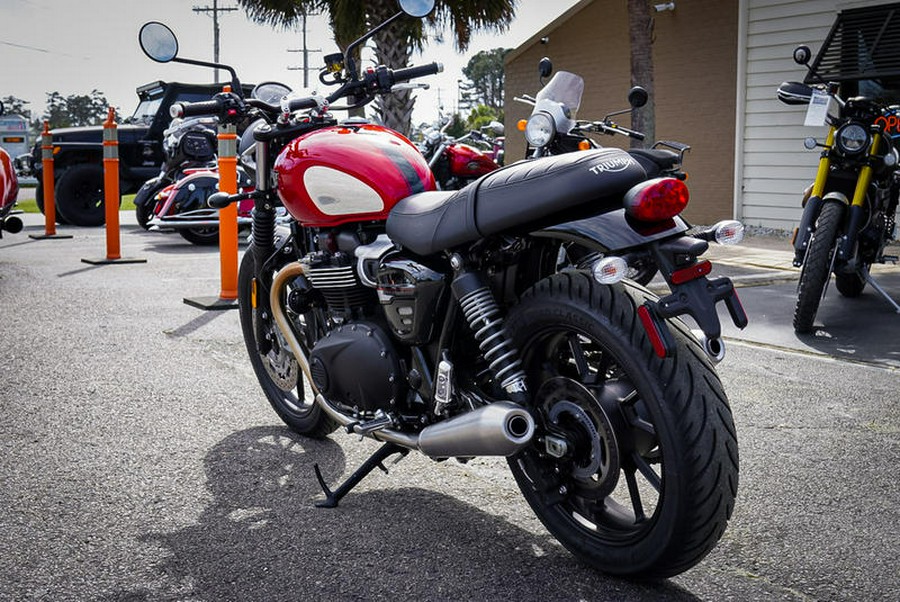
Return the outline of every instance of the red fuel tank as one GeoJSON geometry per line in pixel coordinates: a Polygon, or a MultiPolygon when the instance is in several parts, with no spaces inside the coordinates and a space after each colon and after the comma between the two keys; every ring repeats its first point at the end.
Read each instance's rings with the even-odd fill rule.
{"type": "Polygon", "coordinates": [[[436,189],[434,177],[422,155],[409,140],[392,130],[376,125],[367,124],[330,127],[314,131],[292,141],[277,157],[274,167],[278,180],[278,194],[287,211],[305,227],[332,227],[349,222],[384,220],[393,206],[402,199],[412,194],[436,189]]]}
{"type": "Polygon", "coordinates": [[[463,144],[454,144],[447,148],[447,153],[450,159],[450,173],[455,176],[468,178],[480,176],[495,170],[500,166],[492,160],[488,155],[473,147],[463,144]]]}

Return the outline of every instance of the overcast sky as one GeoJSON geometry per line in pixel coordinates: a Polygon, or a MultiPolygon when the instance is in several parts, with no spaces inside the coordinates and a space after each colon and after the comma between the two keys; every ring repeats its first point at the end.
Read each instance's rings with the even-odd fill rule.
{"type": "MultiPolygon", "coordinates": [[[[173,81],[213,81],[212,72],[200,67],[154,63],[144,56],[136,40],[141,24],[154,19],[168,24],[179,38],[179,56],[213,60],[213,23],[211,15],[193,12],[194,7],[211,7],[213,0],[0,0],[0,96],[12,95],[30,101],[30,107],[37,116],[43,112],[47,92],[57,91],[64,95],[86,94],[96,87],[127,116],[137,104],[134,89],[140,84],[159,79],[173,81]]],[[[501,47],[515,47],[577,2],[577,0],[519,0],[516,17],[505,34],[477,34],[465,55],[456,54],[449,34],[445,44],[431,42],[415,63],[438,61],[445,63],[445,73],[426,80],[433,85],[429,91],[418,91],[415,121],[429,121],[437,118],[438,96],[447,111],[455,109],[458,79],[469,57],[477,51],[501,47]]],[[[220,61],[233,65],[244,82],[281,81],[296,89],[302,88],[302,72],[287,69],[302,64],[302,54],[287,51],[301,46],[299,31],[280,31],[251,23],[240,10],[220,13],[220,61]]],[[[331,52],[337,48],[323,18],[309,20],[308,47],[331,52]]],[[[311,54],[310,66],[319,66],[322,53],[311,54]]],[[[235,2],[218,0],[219,7],[237,6],[235,2]]],[[[311,86],[318,82],[315,73],[310,74],[311,86]]]]}

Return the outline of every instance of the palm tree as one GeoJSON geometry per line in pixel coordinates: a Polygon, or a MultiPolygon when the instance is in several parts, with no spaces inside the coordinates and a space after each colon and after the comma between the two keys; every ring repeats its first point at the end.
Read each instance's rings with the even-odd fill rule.
{"type": "MultiPolygon", "coordinates": [[[[237,0],[251,19],[257,22],[285,28],[293,27],[302,21],[304,16],[318,11],[327,15],[337,44],[342,50],[365,33],[397,12],[398,8],[396,0],[237,0]]],[[[465,51],[474,32],[482,30],[504,31],[513,17],[518,0],[438,0],[436,8],[427,20],[430,27],[441,30],[450,27],[455,35],[455,46],[460,52],[465,51]]],[[[425,26],[421,20],[408,18],[396,21],[374,37],[376,63],[399,69],[408,65],[413,50],[422,48],[426,35],[425,26]]],[[[409,133],[414,100],[408,90],[376,98],[375,106],[381,120],[386,126],[404,133],[409,133]]]]}
{"type": "Polygon", "coordinates": [[[629,31],[631,54],[631,85],[639,85],[645,88],[650,96],[646,106],[632,111],[632,127],[646,135],[643,142],[631,138],[631,147],[645,147],[651,144],[655,137],[654,73],[652,55],[652,31],[653,23],[648,0],[628,0],[629,31]]]}

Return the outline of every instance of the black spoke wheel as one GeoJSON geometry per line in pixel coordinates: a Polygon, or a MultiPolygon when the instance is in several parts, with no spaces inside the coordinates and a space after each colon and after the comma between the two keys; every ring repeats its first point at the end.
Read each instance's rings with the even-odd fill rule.
{"type": "Polygon", "coordinates": [[[69,223],[77,226],[92,227],[103,225],[105,221],[105,210],[103,180],[103,170],[99,165],[84,163],[69,167],[60,177],[56,184],[56,201],[58,214],[69,223]]]}
{"type": "Polygon", "coordinates": [[[568,271],[537,283],[510,313],[506,327],[520,348],[538,429],[532,444],[510,460],[511,469],[526,499],[549,531],[574,554],[605,573],[657,579],[678,574],[699,562],[719,541],[732,511],[738,483],[738,450],[730,409],[714,368],[681,321],[669,321],[678,346],[673,358],[657,358],[637,317],[637,308],[651,293],[626,281],[617,286],[601,286],[584,273],[568,271]]]}
{"type": "MultiPolygon", "coordinates": [[[[256,338],[257,320],[264,319],[253,306],[253,281],[255,274],[255,263],[252,246],[245,253],[241,262],[238,279],[238,293],[239,309],[242,332],[252,366],[262,389],[276,413],[291,429],[300,434],[315,438],[323,438],[339,426],[326,415],[314,401],[313,390],[304,377],[299,365],[281,334],[272,320],[267,320],[266,332],[272,343],[270,349],[264,354],[259,351],[256,338]]],[[[316,338],[312,324],[316,318],[313,311],[303,316],[291,315],[292,320],[300,326],[300,342],[306,353],[316,338]]]]}
{"type": "Polygon", "coordinates": [[[838,231],[844,212],[844,206],[838,202],[827,202],[822,208],[817,221],[816,228],[810,240],[798,288],[798,296],[793,319],[794,331],[801,334],[812,332],[816,314],[831,273],[831,265],[836,243],[838,231]]]}

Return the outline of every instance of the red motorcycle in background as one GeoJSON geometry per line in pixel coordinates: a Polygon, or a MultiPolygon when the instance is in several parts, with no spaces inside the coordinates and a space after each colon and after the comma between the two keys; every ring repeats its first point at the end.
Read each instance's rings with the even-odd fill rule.
{"type": "MultiPolygon", "coordinates": [[[[334,492],[315,469],[326,498],[319,505],[332,508],[385,458],[417,451],[434,460],[505,456],[521,492],[543,524],[568,550],[594,567],[613,574],[659,578],[681,573],[701,561],[721,537],[734,506],[738,480],[738,450],[731,410],[708,350],[723,347],[716,304],[724,302],[736,326],[747,321],[729,278],[706,279],[712,264],[699,259],[716,233],[713,227],[690,236],[673,220],[689,202],[686,183],[674,177],[650,177],[638,161],[618,148],[597,149],[521,161],[490,172],[458,191],[439,191],[426,159],[404,135],[360,119],[338,120],[332,111],[361,108],[399,83],[440,72],[438,63],[406,68],[357,68],[356,52],[371,36],[406,15],[423,18],[434,8],[434,0],[399,0],[402,10],[339,53],[327,56],[319,81],[337,88],[330,95],[285,98],[277,105],[244,96],[233,68],[177,57],[178,42],[170,28],[154,21],[141,28],[143,52],[158,62],[181,61],[229,70],[233,92],[223,92],[210,101],[175,105],[182,116],[208,114],[236,123],[254,109],[266,117],[254,130],[256,179],[253,192],[211,195],[208,204],[218,208],[252,198],[252,240],[241,261],[237,285],[241,328],[251,364],[265,396],[281,419],[300,436],[321,438],[340,428],[384,444],[334,492]],[[595,231],[579,228],[576,220],[625,208],[620,235],[649,250],[672,293],[662,298],[626,279],[625,261],[618,257],[598,257],[583,265],[559,266],[559,245],[568,241],[594,246],[595,231]],[[690,316],[713,346],[703,346],[681,318],[690,316]],[[276,223],[279,203],[291,214],[287,224],[276,223]]],[[[352,532],[364,523],[336,532],[354,546],[352,532]]],[[[392,504],[412,503],[399,492],[392,504]]]]}
{"type": "Polygon", "coordinates": [[[461,137],[455,138],[446,134],[446,130],[453,122],[452,117],[440,130],[434,128],[424,131],[421,151],[434,175],[440,190],[458,190],[480,177],[497,169],[503,165],[503,125],[497,121],[485,126],[481,130],[489,130],[493,137],[488,133],[477,130],[473,130],[461,137]],[[482,145],[491,148],[482,150],[466,142],[482,145]]]}
{"type": "MultiPolygon", "coordinates": [[[[17,201],[18,191],[18,180],[11,156],[0,146],[0,239],[4,231],[15,233],[21,232],[24,223],[19,217],[10,214],[17,201]]],[[[4,110],[2,102],[0,105],[0,116],[4,110]]]]}

